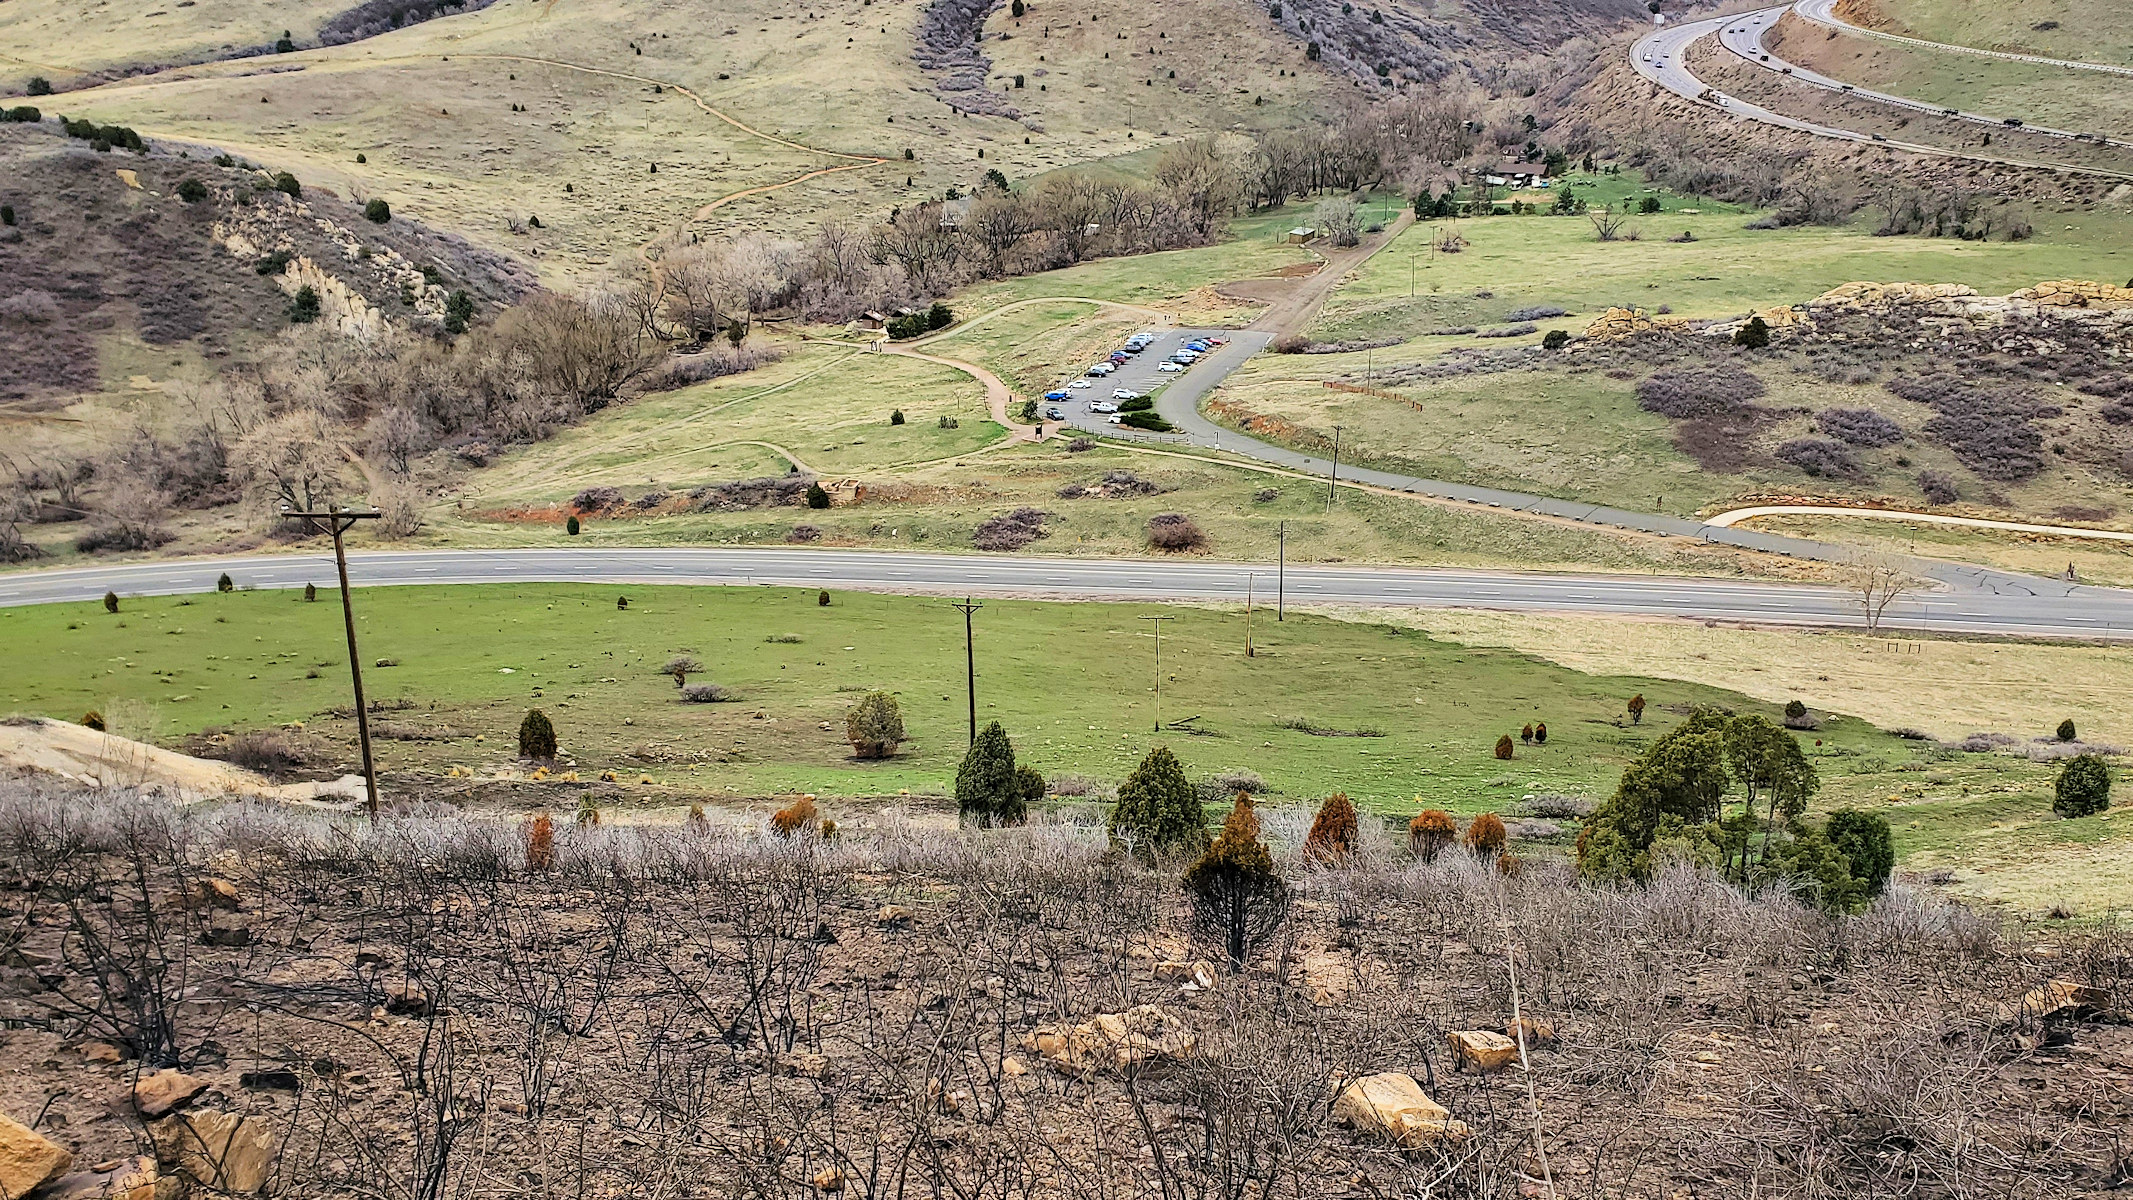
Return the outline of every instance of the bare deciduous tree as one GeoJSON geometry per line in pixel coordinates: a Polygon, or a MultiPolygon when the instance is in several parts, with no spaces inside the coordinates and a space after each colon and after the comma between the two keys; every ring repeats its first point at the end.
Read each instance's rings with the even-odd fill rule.
{"type": "Polygon", "coordinates": [[[1888,608],[1901,597],[1916,589],[1918,582],[1908,569],[1908,563],[1898,556],[1882,552],[1860,552],[1845,565],[1842,572],[1847,589],[1857,597],[1862,607],[1869,631],[1878,630],[1888,608]]]}

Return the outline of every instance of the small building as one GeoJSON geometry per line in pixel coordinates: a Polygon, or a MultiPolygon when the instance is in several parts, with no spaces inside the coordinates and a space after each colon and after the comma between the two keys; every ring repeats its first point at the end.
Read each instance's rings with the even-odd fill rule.
{"type": "Polygon", "coordinates": [[[1481,169],[1484,182],[1490,186],[1499,186],[1521,189],[1543,188],[1547,186],[1547,172],[1544,164],[1500,162],[1481,169]]]}
{"type": "Polygon", "coordinates": [[[1318,231],[1311,227],[1298,227],[1290,229],[1286,237],[1287,243],[1301,245],[1309,242],[1318,237],[1318,231]]]}

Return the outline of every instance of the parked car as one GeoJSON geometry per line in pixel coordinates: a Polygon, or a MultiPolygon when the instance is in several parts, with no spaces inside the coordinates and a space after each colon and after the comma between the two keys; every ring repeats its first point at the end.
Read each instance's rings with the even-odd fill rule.
{"type": "Polygon", "coordinates": [[[1085,389],[1092,386],[1090,381],[1086,379],[1077,379],[1066,385],[1071,389],[1085,389]]]}
{"type": "Polygon", "coordinates": [[[1108,423],[1112,425],[1121,425],[1123,422],[1123,417],[1120,415],[1113,415],[1108,418],[1108,423]]]}
{"type": "Polygon", "coordinates": [[[1116,366],[1108,362],[1093,365],[1087,372],[1088,375],[1098,377],[1107,376],[1115,372],[1116,366]]]}
{"type": "Polygon", "coordinates": [[[1064,420],[1062,411],[1056,406],[1051,407],[1047,407],[1044,411],[1046,419],[1056,421],[1064,420]]]}
{"type": "Polygon", "coordinates": [[[1125,400],[1136,399],[1140,397],[1142,393],[1126,388],[1114,389],[1113,398],[1119,400],[1125,400]]]}
{"type": "Polygon", "coordinates": [[[1117,404],[1105,401],[1093,401],[1090,405],[1090,411],[1097,414],[1114,413],[1120,411],[1117,404]]]}
{"type": "Polygon", "coordinates": [[[1117,364],[1122,364],[1130,360],[1130,356],[1123,351],[1115,351],[1109,357],[1108,361],[1117,364]]]}
{"type": "Polygon", "coordinates": [[[1045,393],[1043,398],[1048,401],[1060,401],[1070,399],[1069,393],[1063,390],[1056,390],[1045,393]]]}
{"type": "Polygon", "coordinates": [[[1158,371],[1168,373],[1175,373],[1182,372],[1185,368],[1180,363],[1173,361],[1167,361],[1158,365],[1158,371]]]}

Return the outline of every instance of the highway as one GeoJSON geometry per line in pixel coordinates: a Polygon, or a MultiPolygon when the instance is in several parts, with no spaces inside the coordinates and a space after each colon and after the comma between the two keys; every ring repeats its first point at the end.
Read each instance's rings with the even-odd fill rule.
{"type": "Polygon", "coordinates": [[[2133,77],[2133,66],[2117,65],[1990,50],[1955,44],[1943,43],[1856,26],[1837,16],[1835,11],[1837,0],[1797,0],[1792,9],[1804,19],[1826,27],[1883,40],[1927,49],[2079,70],[2102,72],[2133,77]]]}
{"type": "MultiPolygon", "coordinates": [[[[1768,50],[1763,40],[1775,21],[1765,19],[1772,10],[1745,14],[1726,24],[1719,31],[1720,45],[1748,63],[1789,77],[1795,81],[1927,115],[1957,119],[1995,128],[2007,128],[2008,118],[1955,109],[1854,85],[1784,59],[1768,50]]],[[[2133,143],[2016,120],[2016,126],[2028,133],[2071,140],[2084,140],[2124,148],[2133,148],[2133,143]]]]}
{"type": "MultiPolygon", "coordinates": [[[[638,585],[769,585],[935,595],[980,595],[1087,600],[1243,602],[1251,579],[1262,602],[1270,604],[1282,575],[1288,603],[1477,609],[1700,619],[1775,625],[1863,626],[1863,607],[1856,596],[1836,588],[1714,578],[1549,574],[1371,566],[1291,566],[1278,575],[1276,564],[1170,560],[1126,560],[797,549],[546,548],[361,552],[349,555],[354,586],[585,583],[614,587],[619,595],[638,585]]],[[[308,582],[331,586],[335,571],[328,555],[294,554],[158,561],[0,574],[0,606],[95,600],[109,590],[127,596],[209,593],[225,571],[239,588],[298,589],[308,582]]],[[[2057,596],[2030,596],[1976,591],[1923,593],[1901,599],[1887,612],[1884,631],[1930,630],[1962,634],[2133,639],[2133,593],[2073,586],[2057,596]]]]}
{"type": "MultiPolygon", "coordinates": [[[[1750,30],[1766,28],[1794,6],[1788,3],[1749,12],[1701,19],[1661,27],[1637,41],[1631,48],[1631,64],[1639,74],[1682,98],[1743,119],[1824,138],[1853,142],[1869,142],[1912,153],[2039,170],[2058,171],[2117,179],[2133,179],[2133,174],[2100,168],[2036,161],[1970,152],[1877,136],[1787,116],[1709,87],[1689,70],[1684,59],[1691,45],[1707,36],[1722,35],[1735,26],[1750,30]]],[[[1907,109],[1940,112],[1944,110],[1911,100],[1852,90],[1864,97],[1898,103],[1907,109]]],[[[1760,49],[1742,56],[1775,72],[1798,74],[1802,68],[1761,60],[1760,49]]],[[[2038,130],[2071,139],[2071,132],[2038,130]]],[[[1829,80],[1820,86],[1843,87],[1839,81],[1829,80]]]]}

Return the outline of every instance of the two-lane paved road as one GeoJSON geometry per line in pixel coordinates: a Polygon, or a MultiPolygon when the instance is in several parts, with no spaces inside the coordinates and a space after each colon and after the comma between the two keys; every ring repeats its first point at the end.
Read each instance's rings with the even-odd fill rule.
{"type": "MultiPolygon", "coordinates": [[[[590,583],[621,588],[644,584],[769,585],[940,595],[1011,595],[1082,600],[1242,602],[1254,574],[1257,594],[1268,603],[1277,583],[1276,564],[1169,560],[1123,560],[791,549],[561,548],[368,552],[349,556],[355,585],[590,583]]],[[[1687,618],[1791,625],[1860,626],[1864,616],[1857,597],[1833,588],[1721,579],[1613,575],[1555,575],[1361,566],[1289,566],[1285,586],[1289,604],[1444,607],[1687,618]]],[[[332,560],[314,554],[160,561],[0,575],[0,606],[93,600],[110,591],[133,596],[209,592],[225,570],[240,588],[292,589],[333,580],[332,560]]],[[[1885,628],[1993,635],[2099,638],[2133,638],[2133,594],[2080,587],[2054,597],[1967,592],[1928,594],[1902,600],[1889,613],[1885,628]]]]}

